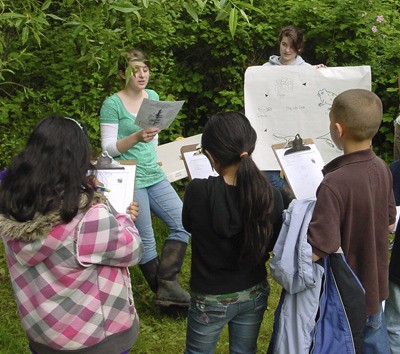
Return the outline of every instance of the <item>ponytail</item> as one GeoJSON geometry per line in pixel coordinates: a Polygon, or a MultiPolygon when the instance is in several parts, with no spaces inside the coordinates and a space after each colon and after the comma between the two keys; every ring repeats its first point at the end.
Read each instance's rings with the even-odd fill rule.
{"type": "Polygon", "coordinates": [[[272,212],[274,208],[273,189],[267,179],[252,160],[251,155],[254,150],[257,138],[257,134],[247,118],[239,112],[222,112],[211,117],[205,126],[202,137],[202,148],[210,152],[222,168],[236,164],[240,164],[236,173],[236,184],[239,194],[239,207],[243,219],[244,231],[244,239],[240,257],[243,264],[258,264],[265,257],[273,230],[273,219],[272,212]]]}
{"type": "Polygon", "coordinates": [[[273,230],[273,218],[272,214],[274,207],[273,191],[271,186],[266,177],[258,168],[251,157],[247,155],[243,155],[237,171],[236,183],[239,193],[239,204],[243,221],[245,238],[241,254],[241,262],[245,264],[250,262],[256,264],[261,262],[267,252],[268,247],[273,230]]]}

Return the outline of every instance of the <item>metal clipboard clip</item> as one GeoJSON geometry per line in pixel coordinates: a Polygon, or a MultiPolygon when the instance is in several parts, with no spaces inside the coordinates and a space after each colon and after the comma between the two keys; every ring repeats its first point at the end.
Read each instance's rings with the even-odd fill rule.
{"type": "Polygon", "coordinates": [[[104,151],[99,157],[95,166],[96,166],[97,169],[124,169],[124,167],[118,162],[112,159],[112,157],[107,153],[109,152],[104,151]]]}
{"type": "Polygon", "coordinates": [[[311,149],[310,146],[305,145],[303,144],[303,140],[298,133],[297,135],[296,133],[295,139],[291,142],[292,146],[293,147],[285,151],[284,155],[288,155],[294,153],[311,149]]]}

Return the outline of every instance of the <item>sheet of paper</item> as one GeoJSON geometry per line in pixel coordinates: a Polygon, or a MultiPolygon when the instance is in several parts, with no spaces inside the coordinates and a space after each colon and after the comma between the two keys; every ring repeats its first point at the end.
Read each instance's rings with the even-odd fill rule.
{"type": "Polygon", "coordinates": [[[142,103],[136,118],[135,124],[143,128],[156,127],[160,129],[160,130],[168,128],[180,110],[184,102],[185,101],[159,101],[144,99],[142,103]]]}
{"type": "Polygon", "coordinates": [[[207,178],[210,176],[218,176],[218,174],[212,167],[206,155],[192,151],[184,152],[184,157],[190,173],[191,179],[198,178],[207,178]]]}
{"type": "Polygon", "coordinates": [[[290,185],[297,199],[316,199],[316,191],[323,178],[322,169],[324,166],[324,162],[320,153],[315,144],[310,144],[310,150],[284,155],[288,149],[278,149],[274,151],[281,164],[290,185]]]}
{"type": "Polygon", "coordinates": [[[124,165],[124,169],[99,169],[97,172],[97,179],[104,184],[104,186],[110,190],[110,192],[103,192],[111,204],[116,210],[119,213],[126,213],[126,209],[133,200],[134,194],[134,190],[136,169],[136,165],[124,165]]]}
{"type": "Polygon", "coordinates": [[[246,69],[244,87],[245,113],[258,135],[256,148],[252,156],[258,167],[262,170],[280,170],[280,167],[272,152],[271,145],[282,143],[292,140],[298,134],[303,137],[311,138],[316,145],[326,163],[341,154],[330,139],[329,128],[329,113],[333,100],[339,93],[351,88],[371,89],[371,71],[369,66],[315,68],[311,66],[253,66],[246,69]]]}

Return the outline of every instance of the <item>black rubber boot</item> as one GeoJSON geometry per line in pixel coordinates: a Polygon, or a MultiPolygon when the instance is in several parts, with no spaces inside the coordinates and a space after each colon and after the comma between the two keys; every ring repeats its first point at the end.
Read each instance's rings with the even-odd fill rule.
{"type": "Polygon", "coordinates": [[[139,266],[149,286],[153,293],[157,293],[158,287],[158,280],[157,276],[158,274],[159,260],[158,255],[157,257],[144,264],[139,264],[139,266]]]}
{"type": "Polygon", "coordinates": [[[175,240],[166,240],[163,249],[158,270],[158,289],[155,302],[159,307],[179,306],[188,308],[190,300],[190,295],[180,287],[179,279],[178,275],[181,269],[187,246],[187,244],[183,242],[175,240]]]}

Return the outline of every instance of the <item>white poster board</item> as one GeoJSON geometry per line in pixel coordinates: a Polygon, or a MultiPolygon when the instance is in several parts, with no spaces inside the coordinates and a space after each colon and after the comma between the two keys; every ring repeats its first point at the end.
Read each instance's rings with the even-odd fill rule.
{"type": "Polygon", "coordinates": [[[329,111],[333,100],[339,93],[352,88],[359,88],[371,90],[371,71],[369,66],[345,67],[334,67],[317,69],[311,66],[253,66],[246,69],[244,87],[245,113],[256,131],[258,136],[256,148],[252,156],[258,167],[262,170],[280,170],[280,166],[270,145],[282,143],[293,140],[297,133],[302,137],[312,139],[320,152],[325,164],[340,155],[341,151],[336,148],[330,138],[329,127],[329,111]]]}

